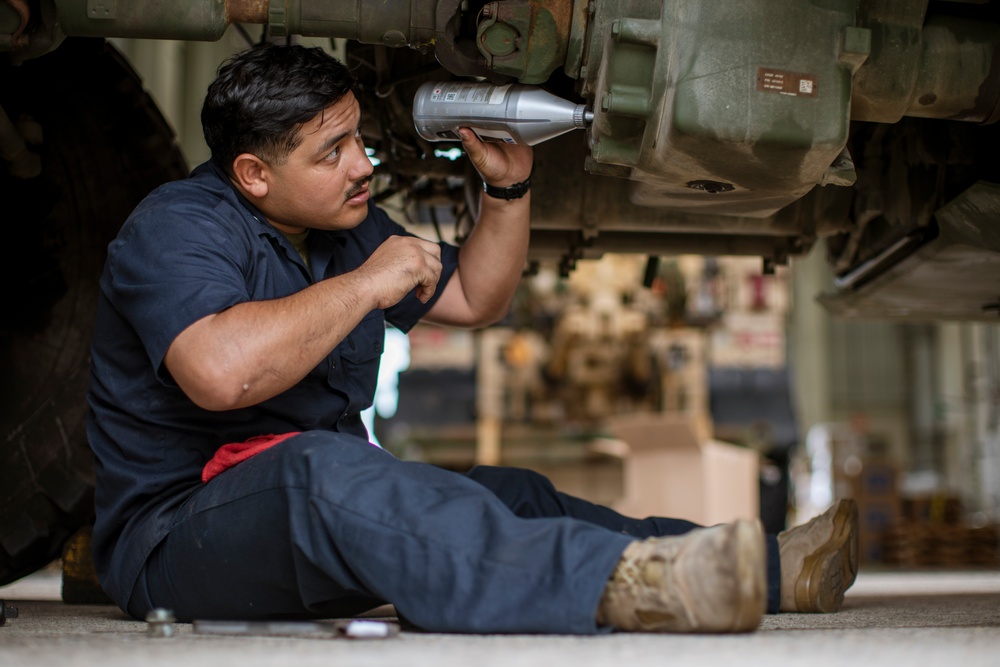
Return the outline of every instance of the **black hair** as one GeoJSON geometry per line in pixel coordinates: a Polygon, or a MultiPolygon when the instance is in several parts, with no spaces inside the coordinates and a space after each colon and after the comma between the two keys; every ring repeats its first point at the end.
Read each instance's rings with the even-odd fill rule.
{"type": "Polygon", "coordinates": [[[251,153],[268,162],[281,163],[299,143],[298,128],[352,91],[355,83],[350,71],[340,62],[319,47],[264,43],[230,57],[219,69],[217,77],[209,86],[201,114],[204,135],[214,161],[231,175],[234,158],[244,152],[251,153]]]}

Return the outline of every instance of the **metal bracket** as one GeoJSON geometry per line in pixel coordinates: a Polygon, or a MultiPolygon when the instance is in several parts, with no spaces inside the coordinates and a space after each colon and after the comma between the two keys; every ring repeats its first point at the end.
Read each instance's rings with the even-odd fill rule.
{"type": "Polygon", "coordinates": [[[271,35],[278,36],[286,36],[288,33],[286,22],[286,0],[269,0],[268,5],[268,28],[271,35]]]}

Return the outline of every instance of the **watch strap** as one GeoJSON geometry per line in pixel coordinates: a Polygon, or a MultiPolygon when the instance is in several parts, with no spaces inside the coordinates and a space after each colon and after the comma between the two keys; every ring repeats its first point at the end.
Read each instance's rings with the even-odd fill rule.
{"type": "Polygon", "coordinates": [[[521,198],[530,190],[530,178],[507,187],[496,187],[484,182],[483,187],[484,193],[491,197],[510,201],[521,198]]]}

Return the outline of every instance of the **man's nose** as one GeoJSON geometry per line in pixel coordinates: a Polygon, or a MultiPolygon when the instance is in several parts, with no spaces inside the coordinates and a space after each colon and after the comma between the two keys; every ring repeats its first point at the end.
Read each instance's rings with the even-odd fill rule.
{"type": "Polygon", "coordinates": [[[351,181],[359,181],[367,178],[374,172],[374,167],[368,156],[363,142],[359,141],[357,143],[358,150],[355,153],[355,158],[351,175],[351,181]]]}

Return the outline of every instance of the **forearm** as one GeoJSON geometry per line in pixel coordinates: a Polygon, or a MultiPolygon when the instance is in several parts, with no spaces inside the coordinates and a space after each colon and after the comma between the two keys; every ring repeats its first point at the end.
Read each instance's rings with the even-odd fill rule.
{"type": "Polygon", "coordinates": [[[292,387],[321,362],[357,325],[364,316],[373,310],[390,308],[412,291],[424,303],[434,295],[441,272],[440,249],[436,244],[412,237],[392,236],[385,240],[360,268],[336,277],[327,279],[281,299],[243,303],[195,322],[178,335],[168,350],[164,362],[181,389],[198,405],[210,410],[224,410],[245,407],[268,399],[292,387]]]}
{"type": "MultiPolygon", "coordinates": [[[[457,269],[448,281],[443,294],[424,318],[429,321],[453,326],[481,327],[494,323],[506,314],[523,271],[529,241],[530,191],[518,199],[508,200],[495,198],[485,194],[480,198],[480,211],[473,231],[460,249],[457,269]]],[[[506,188],[529,179],[534,155],[530,146],[482,142],[467,128],[459,128],[463,145],[471,161],[485,183],[497,188],[506,188]]]]}
{"type": "Polygon", "coordinates": [[[375,300],[369,285],[360,275],[349,273],[311,286],[303,291],[280,299],[243,303],[199,321],[181,333],[167,352],[165,363],[177,382],[194,402],[210,410],[236,409],[259,403],[290,388],[323,360],[374,307],[375,300]]]}
{"type": "Polygon", "coordinates": [[[469,309],[469,326],[485,326],[502,318],[508,310],[526,262],[530,230],[530,193],[519,199],[508,201],[483,195],[481,199],[479,219],[473,231],[460,250],[458,272],[463,295],[469,309]]]}

